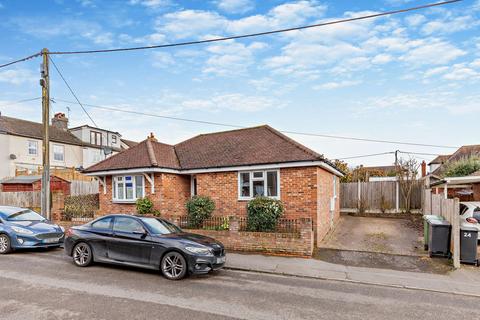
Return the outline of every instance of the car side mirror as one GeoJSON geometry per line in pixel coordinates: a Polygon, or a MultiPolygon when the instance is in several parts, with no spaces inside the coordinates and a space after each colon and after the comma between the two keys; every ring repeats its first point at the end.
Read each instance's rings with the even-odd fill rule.
{"type": "Polygon", "coordinates": [[[148,233],[144,228],[143,231],[133,231],[133,234],[138,235],[142,235],[140,236],[145,237],[149,234],[148,233]]]}

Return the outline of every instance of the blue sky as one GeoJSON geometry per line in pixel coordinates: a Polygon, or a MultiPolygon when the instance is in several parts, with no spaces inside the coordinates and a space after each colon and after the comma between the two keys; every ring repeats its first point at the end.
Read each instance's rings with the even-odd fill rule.
{"type": "MultiPolygon", "coordinates": [[[[480,83],[480,0],[466,0],[456,4],[394,16],[257,38],[204,45],[122,53],[53,57],[82,102],[165,115],[248,126],[268,124],[278,129],[378,139],[398,140],[456,146],[479,143],[480,83]]],[[[428,3],[429,1],[394,0],[372,1],[277,1],[225,0],[197,1],[151,0],[99,1],[92,0],[74,1],[0,1],[0,63],[28,55],[47,47],[51,50],[77,50],[137,46],[203,39],[289,27],[428,3]]],[[[143,140],[152,131],[161,142],[175,143],[197,134],[228,129],[223,127],[166,120],[87,108],[100,127],[121,132],[126,139],[143,140]]],[[[2,114],[40,121],[41,109],[39,101],[2,107],[11,102],[40,96],[39,77],[39,58],[0,70],[0,109],[2,114]]],[[[450,153],[453,149],[389,145],[292,135],[290,136],[331,159],[373,153],[401,150],[432,153],[450,153]]],[[[78,105],[58,102],[53,105],[53,112],[66,112],[70,106],[71,126],[90,122],[78,105]]],[[[52,68],[51,93],[52,98],[74,100],[52,68]]],[[[392,164],[393,155],[349,160],[352,165],[363,163],[367,165],[392,164]]]]}

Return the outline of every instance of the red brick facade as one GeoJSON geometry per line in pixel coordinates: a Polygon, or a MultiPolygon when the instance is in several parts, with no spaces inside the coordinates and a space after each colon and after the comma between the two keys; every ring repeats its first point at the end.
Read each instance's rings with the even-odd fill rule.
{"type": "MultiPolygon", "coordinates": [[[[319,243],[331,229],[338,218],[340,213],[338,197],[339,191],[339,182],[337,177],[337,198],[335,202],[335,210],[330,211],[330,202],[334,194],[333,187],[334,175],[320,167],[301,167],[297,168],[280,168],[280,198],[285,207],[284,217],[288,219],[297,219],[308,218],[312,219],[315,233],[315,243],[319,243]]],[[[216,208],[213,214],[217,216],[247,216],[246,208],[248,201],[238,199],[238,171],[227,172],[207,173],[197,174],[197,194],[211,197],[215,203],[216,208]]],[[[161,214],[172,216],[181,216],[186,214],[185,205],[191,194],[190,175],[184,175],[161,173],[156,173],[154,178],[155,192],[152,195],[150,183],[145,180],[145,191],[147,196],[153,200],[156,209],[160,210],[161,214]]],[[[106,180],[106,194],[100,191],[100,215],[112,213],[136,213],[135,204],[116,203],[112,202],[112,179],[109,175],[106,180]]]]}

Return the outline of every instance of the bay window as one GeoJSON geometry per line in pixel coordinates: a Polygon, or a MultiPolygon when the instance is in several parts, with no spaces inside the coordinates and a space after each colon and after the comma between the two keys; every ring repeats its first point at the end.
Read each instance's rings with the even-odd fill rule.
{"type": "Polygon", "coordinates": [[[115,176],[113,179],[113,200],[122,201],[135,201],[140,198],[143,198],[145,194],[145,188],[144,177],[140,175],[135,176],[115,176]]]}
{"type": "Polygon", "coordinates": [[[239,199],[244,200],[248,200],[259,196],[263,196],[270,197],[278,199],[280,196],[279,174],[279,170],[273,170],[269,171],[259,171],[243,172],[239,172],[239,199]]]}

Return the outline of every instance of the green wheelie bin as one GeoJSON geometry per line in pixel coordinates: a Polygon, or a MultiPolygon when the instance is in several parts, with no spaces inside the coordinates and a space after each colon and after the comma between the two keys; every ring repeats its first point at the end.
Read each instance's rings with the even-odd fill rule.
{"type": "Polygon", "coordinates": [[[429,226],[428,221],[433,220],[437,220],[441,221],[445,219],[441,216],[437,215],[423,215],[424,224],[423,222],[424,230],[424,250],[427,251],[428,251],[429,247],[428,245],[429,239],[429,226]]]}

